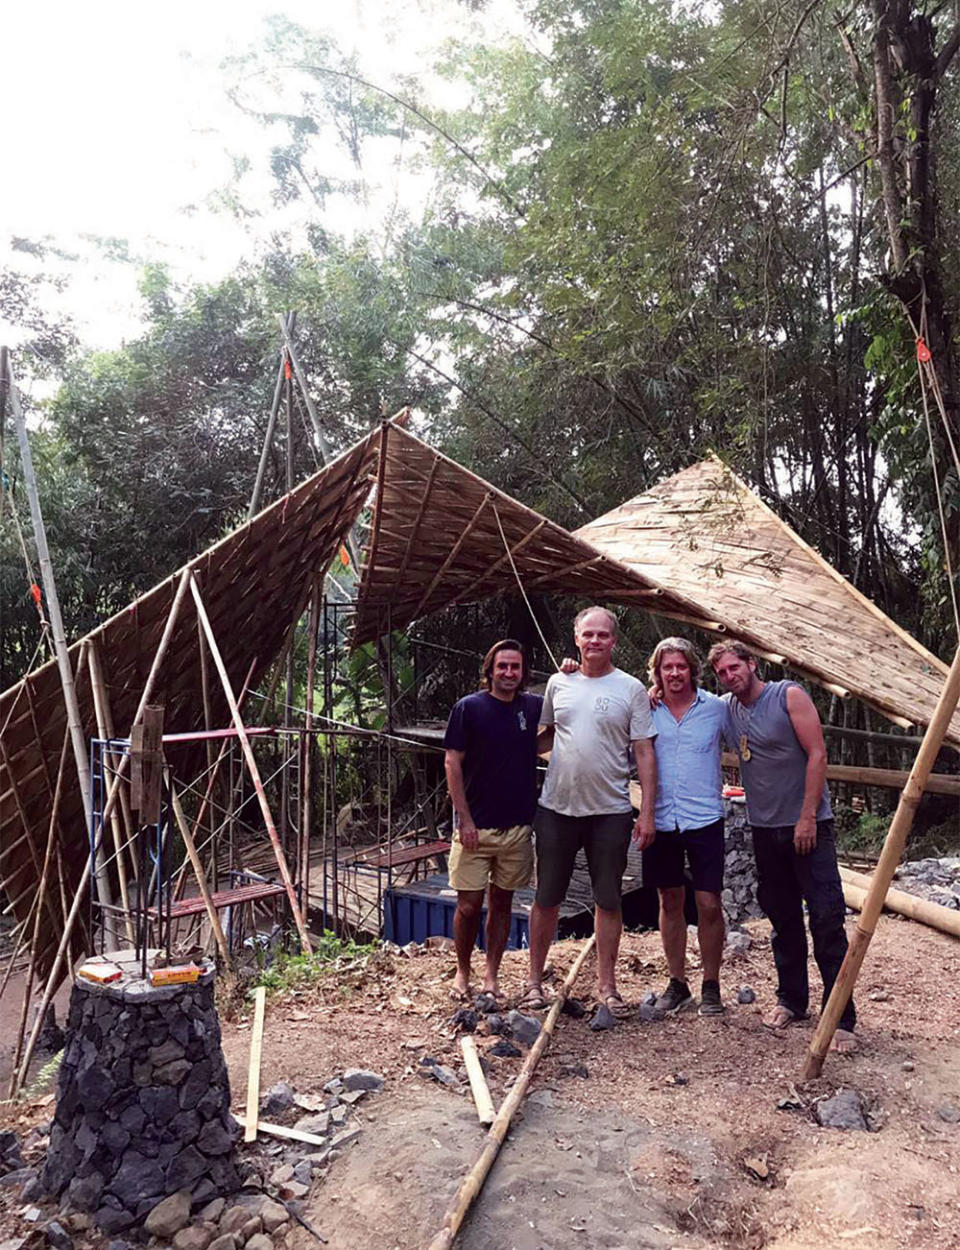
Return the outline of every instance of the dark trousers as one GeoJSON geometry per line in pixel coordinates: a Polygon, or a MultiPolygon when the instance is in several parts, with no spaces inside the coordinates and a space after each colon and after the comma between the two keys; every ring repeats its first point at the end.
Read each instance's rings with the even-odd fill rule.
{"type": "MultiPolygon", "coordinates": [[[[807,905],[814,955],[823,983],[822,1004],[826,1003],[848,948],[844,925],[845,907],[837,864],[833,820],[818,821],[816,846],[808,855],[798,855],[794,849],[794,826],[754,827],[753,837],[758,876],[758,901],[773,926],[772,945],[778,977],[778,1001],[799,1016],[806,1014],[809,1003],[808,950],[802,903],[807,905]]],[[[852,996],[838,1026],[850,1030],[854,1027],[856,1016],[852,996]]]]}

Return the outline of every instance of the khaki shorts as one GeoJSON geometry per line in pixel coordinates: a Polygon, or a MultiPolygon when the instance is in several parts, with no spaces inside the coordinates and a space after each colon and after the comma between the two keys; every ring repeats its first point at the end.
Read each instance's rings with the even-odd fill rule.
{"type": "Polygon", "coordinates": [[[491,829],[478,829],[478,848],[474,851],[465,851],[461,845],[458,831],[454,833],[449,859],[449,884],[453,889],[467,891],[484,891],[490,883],[503,890],[514,891],[530,884],[533,874],[532,825],[520,825],[501,830],[491,829]]]}

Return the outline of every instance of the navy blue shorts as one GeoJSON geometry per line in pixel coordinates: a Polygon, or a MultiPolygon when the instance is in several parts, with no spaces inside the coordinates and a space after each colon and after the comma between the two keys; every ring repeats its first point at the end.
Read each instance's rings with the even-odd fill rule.
{"type": "Polygon", "coordinates": [[[722,819],[703,827],[689,830],[657,831],[653,844],[642,853],[643,884],[663,889],[682,887],[685,883],[685,861],[689,860],[693,888],[698,891],[720,894],[723,888],[725,845],[725,827],[722,819]]]}

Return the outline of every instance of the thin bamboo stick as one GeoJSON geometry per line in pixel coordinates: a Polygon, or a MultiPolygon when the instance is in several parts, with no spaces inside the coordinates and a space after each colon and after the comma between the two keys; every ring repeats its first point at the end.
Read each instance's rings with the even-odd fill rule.
{"type": "Polygon", "coordinates": [[[512,1088],[502,1104],[490,1129],[478,1158],[459,1188],[451,1205],[444,1216],[441,1229],[428,1244],[428,1250],[447,1250],[451,1247],[471,1205],[479,1193],[492,1166],[515,1113],[523,1099],[540,1059],[545,1051],[565,1001],[587,957],[596,942],[592,935],[580,951],[547,1015],[540,1033],[533,1045],[512,1088]]]}
{"type": "Polygon", "coordinates": [[[903,852],[924,787],[960,697],[960,649],[959,647],[895,812],[851,942],[811,1043],[801,1076],[801,1080],[809,1080],[819,1075],[841,1016],[851,996],[895,871],[903,852]]]}
{"type": "Polygon", "coordinates": [[[213,661],[218,673],[259,803],[268,836],[273,847],[277,864],[300,939],[303,954],[310,955],[312,951],[309,936],[298,902],[294,886],[266,796],[263,784],[236,698],[233,692],[222,656],[211,626],[199,588],[193,575],[189,573],[189,583],[198,615],[201,621],[213,661]]]}

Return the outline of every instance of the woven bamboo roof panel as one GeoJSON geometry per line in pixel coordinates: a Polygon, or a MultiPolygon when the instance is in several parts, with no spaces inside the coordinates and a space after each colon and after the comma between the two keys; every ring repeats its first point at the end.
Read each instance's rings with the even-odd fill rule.
{"type": "MultiPolygon", "coordinates": [[[[898,724],[928,724],[948,668],[856,589],[782,521],[718,458],[712,457],[685,470],[576,531],[577,535],[633,570],[698,603],[702,611],[722,625],[730,635],[744,638],[762,654],[832,689],[855,695],[898,724]]],[[[952,720],[948,739],[960,744],[960,711],[952,720]]],[[[655,609],[670,616],[668,604],[655,609]]]]}
{"type": "Polygon", "coordinates": [[[707,614],[681,594],[667,590],[654,579],[630,568],[500,491],[395,424],[383,424],[377,490],[354,631],[355,642],[363,642],[451,605],[481,600],[505,591],[516,593],[518,576],[526,590],[554,591],[648,608],[708,626],[707,614]]]}
{"type": "MultiPolygon", "coordinates": [[[[328,569],[344,533],[353,525],[370,492],[379,436],[374,433],[190,562],[235,692],[248,680],[254,687],[279,653],[292,623],[301,614],[311,583],[328,569]]],[[[0,884],[18,921],[26,918],[39,882],[60,758],[66,735],[66,714],[57,667],[51,660],[0,696],[0,884]]],[[[116,733],[127,736],[180,580],[179,571],[70,648],[74,672],[87,645],[97,648],[116,733]]],[[[185,597],[154,690],[153,702],[164,705],[164,732],[195,732],[205,727],[197,614],[190,594],[185,597]]],[[[88,834],[73,759],[68,747],[58,829],[59,855],[69,900],[87,864],[88,834]]],[[[39,946],[41,973],[63,928],[59,892],[50,887],[39,946]]],[[[85,736],[98,736],[88,665],[81,665],[76,684],[85,736]]],[[[210,694],[214,724],[229,723],[229,710],[211,663],[210,694]]]]}

